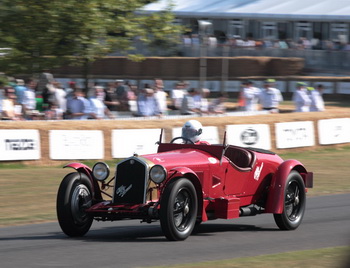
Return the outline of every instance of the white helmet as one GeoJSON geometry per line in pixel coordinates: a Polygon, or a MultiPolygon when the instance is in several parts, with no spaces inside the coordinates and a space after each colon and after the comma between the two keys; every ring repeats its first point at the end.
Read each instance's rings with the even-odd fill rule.
{"type": "Polygon", "coordinates": [[[195,120],[189,120],[183,125],[182,130],[182,137],[186,138],[190,140],[194,143],[200,141],[200,136],[202,132],[202,125],[199,121],[195,120]]]}

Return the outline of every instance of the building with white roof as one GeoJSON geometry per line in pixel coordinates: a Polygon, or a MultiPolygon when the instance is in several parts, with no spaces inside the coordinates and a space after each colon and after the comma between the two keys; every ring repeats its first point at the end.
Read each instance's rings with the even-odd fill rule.
{"type": "Polygon", "coordinates": [[[149,13],[158,12],[167,8],[171,2],[173,6],[172,10],[180,22],[191,27],[195,33],[198,29],[197,20],[208,20],[212,22],[214,34],[223,33],[227,36],[239,35],[243,38],[250,36],[256,39],[290,39],[297,40],[301,37],[309,39],[316,38],[322,40],[338,40],[342,42],[349,42],[350,12],[350,0],[190,0],[161,0],[154,3],[149,4],[144,7],[143,12],[149,13]]]}

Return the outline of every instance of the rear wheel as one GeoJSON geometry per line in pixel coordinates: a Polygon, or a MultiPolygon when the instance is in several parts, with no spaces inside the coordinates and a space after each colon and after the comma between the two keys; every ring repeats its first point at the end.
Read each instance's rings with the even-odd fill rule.
{"type": "Polygon", "coordinates": [[[160,221],[162,230],[164,234],[168,239],[173,241],[184,240],[192,233],[196,222],[198,206],[196,190],[193,184],[187,178],[181,178],[170,183],[165,190],[161,200],[160,215],[160,221]]]}
{"type": "Polygon", "coordinates": [[[300,174],[296,171],[292,171],[289,175],[287,179],[286,184],[284,195],[284,208],[282,214],[274,214],[274,218],[277,225],[281,230],[293,230],[297,228],[301,224],[303,217],[305,209],[306,200],[305,187],[303,180],[300,174]]]}
{"type": "Polygon", "coordinates": [[[72,237],[83,236],[89,231],[93,221],[93,217],[86,213],[85,210],[91,206],[92,202],[92,187],[89,178],[83,173],[74,172],[67,175],[61,182],[58,192],[56,209],[57,211],[57,216],[60,227],[65,234],[72,237]]]}

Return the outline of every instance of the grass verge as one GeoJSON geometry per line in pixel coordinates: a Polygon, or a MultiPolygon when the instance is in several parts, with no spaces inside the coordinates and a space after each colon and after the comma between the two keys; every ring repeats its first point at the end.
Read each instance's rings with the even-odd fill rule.
{"type": "Polygon", "coordinates": [[[314,250],[310,250],[291,252],[276,254],[256,256],[256,257],[237,258],[233,259],[216,261],[203,262],[191,264],[171,265],[152,267],[153,268],[207,268],[211,267],[222,268],[239,268],[243,267],[256,268],[262,268],[266,267],[271,268],[279,268],[283,267],[296,268],[305,268],[303,267],[312,268],[344,268],[349,267],[349,255],[350,247],[335,247],[333,248],[326,248],[314,250]]]}

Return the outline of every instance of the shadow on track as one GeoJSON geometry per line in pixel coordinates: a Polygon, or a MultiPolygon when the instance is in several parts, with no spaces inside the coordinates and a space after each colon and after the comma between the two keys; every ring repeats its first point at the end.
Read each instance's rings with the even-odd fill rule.
{"type": "MultiPolygon", "coordinates": [[[[59,230],[56,232],[44,233],[33,235],[28,234],[28,235],[5,237],[0,237],[0,241],[8,241],[23,240],[27,241],[54,240],[66,240],[90,242],[138,242],[136,243],[145,242],[168,242],[168,241],[163,234],[159,224],[155,225],[141,225],[119,226],[110,226],[104,227],[100,224],[95,230],[93,225],[92,228],[85,236],[72,238],[67,236],[59,230]]],[[[279,228],[261,228],[254,225],[215,223],[203,223],[195,228],[191,236],[202,237],[214,236],[217,234],[227,232],[264,232],[279,231],[279,228]]]]}
{"type": "MultiPolygon", "coordinates": [[[[84,242],[136,242],[168,242],[163,233],[159,225],[150,225],[148,226],[142,225],[138,226],[120,227],[109,227],[101,228],[97,230],[91,230],[86,236],[78,238],[72,238],[77,239],[84,240],[84,242]]],[[[213,223],[206,223],[200,225],[196,227],[191,236],[202,237],[215,236],[215,234],[227,232],[272,232],[280,230],[277,228],[261,228],[254,225],[231,224],[213,223]]]]}

